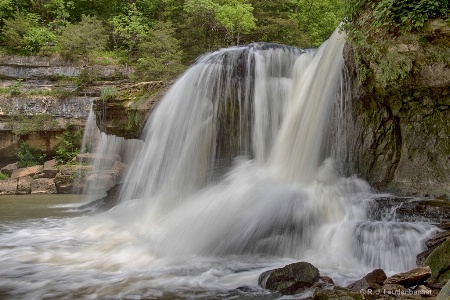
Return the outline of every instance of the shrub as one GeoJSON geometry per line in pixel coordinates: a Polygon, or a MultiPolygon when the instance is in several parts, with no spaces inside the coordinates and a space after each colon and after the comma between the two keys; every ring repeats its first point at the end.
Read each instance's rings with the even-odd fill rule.
{"type": "Polygon", "coordinates": [[[138,46],[140,57],[137,62],[137,72],[141,80],[165,80],[170,79],[180,74],[186,67],[181,63],[182,53],[178,40],[174,36],[174,30],[171,24],[160,22],[154,27],[138,46]]]}
{"type": "Polygon", "coordinates": [[[81,21],[77,24],[70,24],[62,30],[62,35],[58,38],[57,43],[59,49],[62,55],[69,59],[84,58],[88,64],[91,52],[104,49],[108,40],[108,37],[101,21],[94,17],[87,16],[83,15],[81,21]]]}
{"type": "Polygon", "coordinates": [[[71,127],[66,130],[61,136],[57,137],[58,143],[56,147],[56,153],[55,157],[59,165],[60,164],[66,164],[70,162],[79,152],[80,144],[82,136],[82,133],[74,128],[71,127]]]}
{"type": "Polygon", "coordinates": [[[9,179],[9,175],[7,174],[3,174],[5,173],[0,172],[0,180],[5,180],[9,179]]]}
{"type": "Polygon", "coordinates": [[[115,88],[108,88],[110,87],[103,89],[101,92],[101,99],[105,101],[114,99],[116,98],[118,94],[118,90],[115,88]]]}
{"type": "Polygon", "coordinates": [[[22,142],[18,151],[16,157],[17,155],[18,162],[17,166],[20,168],[30,167],[36,165],[40,165],[44,163],[44,160],[46,155],[42,153],[43,152],[38,149],[37,149],[30,147],[28,143],[24,142],[22,142]]]}
{"type": "Polygon", "coordinates": [[[13,17],[5,20],[2,32],[5,44],[11,49],[24,54],[33,54],[38,53],[43,46],[53,41],[55,37],[51,31],[44,26],[40,25],[40,18],[38,15],[31,13],[26,14],[22,12],[16,12],[13,17]]]}

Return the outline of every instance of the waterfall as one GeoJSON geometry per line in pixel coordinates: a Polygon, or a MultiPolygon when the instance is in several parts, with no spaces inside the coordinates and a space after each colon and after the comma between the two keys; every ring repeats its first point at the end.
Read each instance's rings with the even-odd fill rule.
{"type": "Polygon", "coordinates": [[[426,226],[388,226],[382,221],[379,226],[367,223],[366,205],[372,196],[372,190],[366,182],[356,177],[342,178],[331,153],[343,154],[335,148],[343,143],[338,135],[346,131],[342,128],[334,129],[335,135],[328,135],[331,125],[345,122],[330,122],[332,116],[341,116],[349,102],[342,55],[345,36],[337,31],[319,49],[306,51],[280,45],[258,44],[221,50],[204,56],[181,77],[169,91],[152,115],[144,130],[145,145],[133,163],[122,195],[124,200],[134,199],[132,206],[128,200],[115,210],[136,230],[159,227],[155,243],[160,252],[175,257],[194,255],[226,256],[232,254],[261,253],[298,258],[306,258],[323,266],[358,265],[365,268],[380,267],[390,270],[405,270],[415,264],[414,256],[424,247],[422,241],[431,229],[426,226]],[[408,233],[404,248],[389,246],[400,233],[399,228],[408,233]],[[378,232],[375,251],[366,245],[373,245],[367,231],[378,232]],[[392,237],[380,240],[378,236],[392,237]]]}
{"type": "MultiPolygon", "coordinates": [[[[415,256],[425,248],[424,241],[438,231],[433,225],[417,222],[397,222],[394,218],[371,220],[368,213],[376,196],[368,183],[356,176],[344,176],[347,158],[345,116],[351,107],[342,56],[344,36],[336,31],[318,50],[303,50],[281,45],[260,43],[220,50],[203,56],[178,79],[152,113],[143,131],[142,142],[132,147],[123,139],[103,134],[96,135],[95,156],[120,155],[129,165],[118,205],[106,212],[74,218],[55,218],[5,225],[0,232],[0,293],[6,291],[17,298],[29,299],[58,298],[114,299],[167,298],[240,298],[242,286],[249,287],[248,298],[272,299],[274,295],[257,287],[257,279],[261,272],[301,260],[310,262],[343,287],[377,268],[382,268],[389,274],[415,268],[415,256]]],[[[94,170],[102,171],[106,164],[94,162],[94,170]]]]}
{"type": "Polygon", "coordinates": [[[79,163],[81,167],[77,175],[86,177],[84,186],[82,192],[87,195],[87,201],[91,201],[99,198],[105,195],[106,191],[122,179],[118,177],[122,171],[122,164],[126,165],[131,164],[134,158],[139,152],[143,142],[139,140],[128,140],[121,137],[106,134],[100,131],[96,124],[95,113],[93,109],[93,104],[92,102],[90,110],[83,135],[81,149],[82,154],[79,163]],[[86,165],[90,165],[87,169],[82,167],[86,165]]]}

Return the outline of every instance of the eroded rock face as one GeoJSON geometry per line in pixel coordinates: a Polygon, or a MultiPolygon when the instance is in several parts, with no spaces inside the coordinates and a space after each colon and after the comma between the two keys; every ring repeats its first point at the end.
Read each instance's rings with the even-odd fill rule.
{"type": "MultiPolygon", "coordinates": [[[[357,173],[381,191],[393,192],[399,195],[416,195],[450,199],[450,66],[442,63],[439,64],[419,61],[413,63],[409,78],[390,85],[382,85],[373,77],[366,78],[363,84],[359,83],[360,70],[355,58],[356,50],[347,44],[344,50],[344,55],[352,80],[352,112],[348,128],[354,128],[349,143],[350,151],[349,173],[357,173]]],[[[413,52],[417,60],[428,51],[424,46],[417,44],[412,50],[407,47],[390,49],[399,53],[413,52]]],[[[366,67],[376,72],[376,66],[363,58],[366,67]]]]}
{"type": "Polygon", "coordinates": [[[283,294],[288,295],[299,293],[304,290],[314,285],[314,283],[318,282],[320,277],[319,270],[311,264],[306,262],[299,262],[297,263],[290,264],[282,268],[267,271],[261,274],[258,280],[258,284],[262,287],[267,289],[276,290],[283,294]]]}

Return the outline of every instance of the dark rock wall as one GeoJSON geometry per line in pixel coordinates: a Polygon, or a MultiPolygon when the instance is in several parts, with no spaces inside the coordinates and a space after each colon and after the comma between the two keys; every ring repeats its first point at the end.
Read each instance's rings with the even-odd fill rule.
{"type": "Polygon", "coordinates": [[[344,50],[344,55],[352,83],[352,115],[349,121],[353,131],[351,135],[350,164],[350,172],[354,172],[369,181],[373,186],[381,191],[394,192],[401,195],[412,195],[450,198],[450,69],[447,65],[439,64],[433,65],[415,64],[410,77],[398,84],[383,87],[367,79],[362,85],[359,81],[359,68],[355,58],[355,49],[347,44],[344,50]]]}

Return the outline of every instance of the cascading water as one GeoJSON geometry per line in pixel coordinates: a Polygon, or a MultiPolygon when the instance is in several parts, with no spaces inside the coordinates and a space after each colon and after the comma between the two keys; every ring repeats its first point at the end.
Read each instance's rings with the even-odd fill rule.
{"type": "Polygon", "coordinates": [[[5,225],[0,234],[0,290],[14,297],[41,298],[140,298],[217,298],[242,296],[269,299],[274,296],[256,286],[260,272],[298,260],[309,261],[342,285],[358,279],[374,268],[382,268],[389,272],[402,271],[414,267],[416,254],[422,250],[424,240],[437,231],[433,226],[422,223],[398,223],[393,220],[368,221],[366,210],[373,196],[370,186],[360,178],[339,176],[333,158],[327,158],[338,143],[329,140],[330,132],[329,123],[334,105],[343,106],[346,100],[342,68],[343,36],[337,33],[316,51],[306,51],[278,45],[257,44],[223,50],[204,56],[176,82],[150,117],[143,134],[144,145],[132,163],[121,194],[121,203],[106,213],[69,219],[53,219],[5,225]],[[247,292],[238,290],[238,286],[248,286],[247,292]]]}
{"type": "Polygon", "coordinates": [[[121,162],[125,164],[131,164],[134,158],[140,150],[143,144],[141,140],[127,140],[122,137],[118,137],[113,135],[108,135],[100,131],[96,124],[95,115],[92,102],[90,110],[83,135],[81,149],[80,153],[88,153],[88,155],[82,156],[80,162],[80,166],[91,162],[91,167],[88,172],[88,175],[82,173],[86,171],[81,168],[81,172],[77,176],[85,176],[94,175],[85,180],[86,184],[83,188],[83,192],[87,197],[87,202],[103,197],[107,190],[118,180],[111,180],[110,184],[105,184],[105,180],[100,176],[95,176],[104,173],[109,174],[114,168],[114,164],[121,162]]]}

